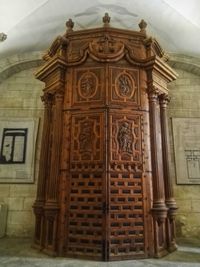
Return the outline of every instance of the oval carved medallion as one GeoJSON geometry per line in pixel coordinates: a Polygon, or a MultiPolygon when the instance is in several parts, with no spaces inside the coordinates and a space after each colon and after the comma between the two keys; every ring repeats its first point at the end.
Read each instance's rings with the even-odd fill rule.
{"type": "Polygon", "coordinates": [[[98,85],[98,80],[95,74],[91,72],[87,72],[82,75],[79,81],[78,88],[79,93],[82,98],[89,98],[93,97],[96,93],[98,85]]]}
{"type": "Polygon", "coordinates": [[[135,85],[134,81],[130,75],[126,73],[121,73],[116,79],[116,90],[117,94],[121,97],[128,98],[132,97],[132,96],[134,93],[135,89],[135,85]]]}

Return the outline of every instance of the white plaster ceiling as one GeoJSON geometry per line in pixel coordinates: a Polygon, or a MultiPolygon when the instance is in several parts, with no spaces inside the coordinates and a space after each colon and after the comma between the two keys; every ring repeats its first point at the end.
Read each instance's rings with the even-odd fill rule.
{"type": "Polygon", "coordinates": [[[166,51],[190,55],[200,57],[200,0],[0,0],[0,33],[3,32],[7,34],[7,38],[4,42],[0,42],[0,57],[4,57],[18,53],[31,51],[44,50],[48,48],[57,35],[63,35],[66,29],[65,22],[71,17],[75,23],[74,30],[84,29],[102,26],[102,17],[107,11],[111,18],[111,26],[121,28],[139,30],[138,24],[142,18],[148,23],[147,30],[147,34],[156,38],[166,51]]]}

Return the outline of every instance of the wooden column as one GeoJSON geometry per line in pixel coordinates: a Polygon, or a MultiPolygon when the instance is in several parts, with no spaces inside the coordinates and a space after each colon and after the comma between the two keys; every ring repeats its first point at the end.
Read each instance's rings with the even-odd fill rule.
{"type": "Polygon", "coordinates": [[[43,129],[41,147],[39,172],[37,190],[37,195],[36,200],[33,207],[34,207],[34,211],[36,216],[35,239],[35,244],[39,245],[40,249],[44,245],[43,243],[44,217],[44,213],[45,195],[46,191],[47,181],[49,166],[48,158],[49,150],[50,127],[50,126],[52,107],[52,95],[48,93],[44,93],[43,97],[42,95],[42,100],[44,103],[45,108],[44,112],[44,116],[43,129]]]}
{"type": "Polygon", "coordinates": [[[50,151],[51,155],[50,173],[49,180],[46,197],[45,212],[46,234],[46,240],[45,240],[47,251],[48,253],[53,254],[55,253],[56,247],[57,222],[59,209],[58,199],[59,189],[58,191],[59,185],[60,161],[61,150],[62,130],[62,113],[63,101],[64,95],[62,90],[57,90],[54,95],[54,99],[52,119],[52,138],[50,151]]]}
{"type": "Polygon", "coordinates": [[[168,213],[166,224],[167,236],[167,245],[169,250],[172,251],[176,249],[177,248],[175,240],[175,217],[177,208],[176,203],[174,198],[173,187],[172,182],[170,176],[170,167],[169,169],[170,161],[170,155],[169,140],[168,127],[167,106],[169,102],[169,98],[167,94],[163,94],[159,96],[160,104],[160,110],[161,126],[162,140],[163,162],[164,177],[165,191],[165,202],[167,207],[169,208],[168,213]]]}
{"type": "Polygon", "coordinates": [[[167,253],[165,251],[166,247],[165,227],[164,223],[167,216],[167,208],[165,202],[164,184],[162,166],[162,151],[161,144],[160,127],[159,112],[158,99],[159,91],[153,87],[149,91],[149,103],[150,121],[151,143],[151,154],[153,185],[153,206],[152,211],[154,222],[154,227],[155,249],[155,256],[160,257],[167,253]]]}

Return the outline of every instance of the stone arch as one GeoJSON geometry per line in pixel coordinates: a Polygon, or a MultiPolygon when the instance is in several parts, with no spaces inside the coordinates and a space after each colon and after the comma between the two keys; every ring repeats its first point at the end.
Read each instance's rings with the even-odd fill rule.
{"type": "Polygon", "coordinates": [[[34,52],[33,52],[18,54],[14,55],[8,58],[3,58],[5,59],[0,60],[0,83],[1,83],[12,75],[21,71],[32,68],[40,66],[43,62],[42,57],[42,52],[38,51],[34,52]]]}
{"type": "Polygon", "coordinates": [[[178,54],[173,53],[169,54],[169,62],[168,60],[169,65],[173,68],[181,69],[196,75],[200,75],[200,58],[189,56],[184,55],[182,54],[178,54]]]}

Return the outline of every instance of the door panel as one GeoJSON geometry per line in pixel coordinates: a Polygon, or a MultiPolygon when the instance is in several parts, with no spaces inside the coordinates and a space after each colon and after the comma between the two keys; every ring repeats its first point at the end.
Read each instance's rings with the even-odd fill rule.
{"type": "Polygon", "coordinates": [[[70,158],[71,156],[70,169],[70,191],[68,225],[68,241],[67,248],[68,254],[93,257],[101,259],[102,258],[103,236],[103,213],[104,189],[103,191],[105,175],[103,160],[103,147],[104,138],[103,134],[104,116],[102,112],[90,114],[86,113],[82,114],[76,114],[72,115],[71,149],[70,158]]]}

